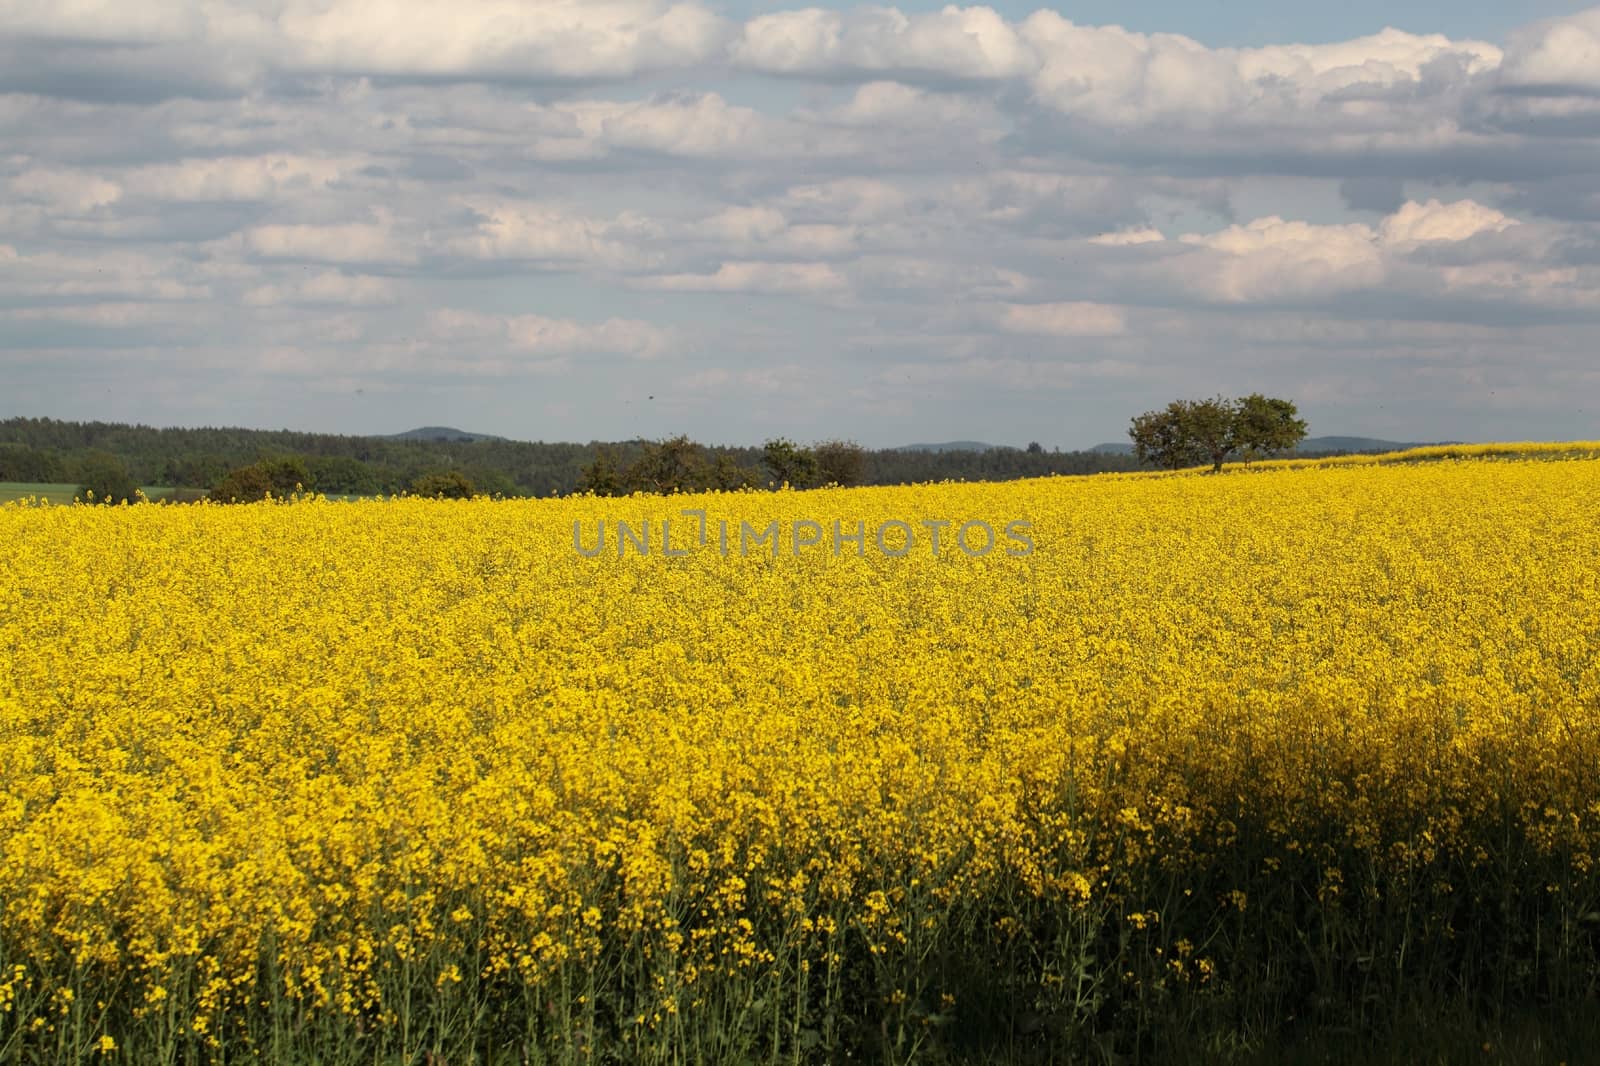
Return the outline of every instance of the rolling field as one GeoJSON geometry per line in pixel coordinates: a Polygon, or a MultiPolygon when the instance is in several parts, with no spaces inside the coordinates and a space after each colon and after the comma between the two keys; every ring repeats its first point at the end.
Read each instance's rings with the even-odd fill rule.
{"type": "Polygon", "coordinates": [[[78,488],[76,484],[54,483],[0,482],[0,503],[12,502],[29,498],[45,497],[54,502],[70,503],[78,488]]]}
{"type": "MultiPolygon", "coordinates": [[[[71,503],[79,488],[78,484],[64,483],[0,482],[0,504],[25,500],[43,498],[53,503],[71,503]]],[[[173,491],[170,487],[158,486],[140,487],[150,501],[157,501],[173,491]]]]}
{"type": "MultiPolygon", "coordinates": [[[[1392,1035],[1418,1017],[1486,1020],[1592,1003],[1600,978],[1600,463],[1592,443],[1524,458],[1265,465],[1255,471],[627,499],[301,502],[230,507],[0,507],[0,1006],[0,1062],[1094,1062],[1251,1061],[1316,1033],[1392,1035]]],[[[1517,1061],[1558,1061],[1537,1034],[1517,1061]]]]}

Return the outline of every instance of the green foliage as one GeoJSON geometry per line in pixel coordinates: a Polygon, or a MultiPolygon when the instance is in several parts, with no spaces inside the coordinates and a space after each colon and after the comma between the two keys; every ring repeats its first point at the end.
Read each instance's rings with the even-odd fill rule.
{"type": "Polygon", "coordinates": [[[1147,412],[1133,419],[1129,434],[1133,441],[1136,457],[1141,462],[1175,470],[1198,463],[1202,457],[1198,445],[1188,434],[1184,421],[1187,408],[1187,401],[1175,401],[1162,411],[1147,412]]]}
{"type": "Polygon", "coordinates": [[[634,492],[661,493],[740,489],[757,485],[757,472],[741,465],[727,450],[713,450],[680,435],[664,441],[641,441],[631,461],[623,461],[610,449],[600,449],[594,462],[584,470],[579,489],[607,496],[626,495],[634,492]]]}
{"type": "Polygon", "coordinates": [[[318,491],[332,495],[376,495],[384,492],[385,486],[379,473],[370,465],[346,456],[318,456],[308,463],[308,469],[318,491]]]}
{"type": "MultiPolygon", "coordinates": [[[[623,459],[610,448],[599,449],[594,462],[584,469],[579,488],[600,495],[623,495],[635,492],[664,493],[711,490],[730,491],[759,487],[766,482],[758,470],[740,460],[749,450],[709,448],[681,435],[663,441],[639,441],[631,458],[623,459]]],[[[810,488],[828,484],[854,485],[863,483],[868,454],[853,442],[827,441],[807,449],[780,437],[767,442],[759,456],[774,482],[785,483],[794,488],[810,488]]]]}
{"type": "Polygon", "coordinates": [[[1294,448],[1304,439],[1308,428],[1305,421],[1298,418],[1295,405],[1286,400],[1265,397],[1259,393],[1254,393],[1237,401],[1235,411],[1235,441],[1246,461],[1269,457],[1294,448]]]}
{"type": "Polygon", "coordinates": [[[1204,459],[1212,463],[1214,471],[1220,471],[1223,464],[1237,446],[1235,435],[1236,413],[1234,405],[1221,397],[1213,399],[1186,402],[1181,425],[1204,459]]]}
{"type": "Polygon", "coordinates": [[[139,498],[136,484],[122,461],[110,453],[96,451],[88,454],[78,466],[79,498],[98,503],[138,502],[139,498]]]}
{"type": "Polygon", "coordinates": [[[249,503],[264,500],[271,491],[270,482],[259,468],[251,466],[232,471],[214,486],[208,497],[211,501],[219,503],[249,503]]]}
{"type": "Polygon", "coordinates": [[[276,496],[287,496],[297,492],[314,491],[315,485],[303,460],[292,455],[259,461],[257,466],[267,478],[276,496]]]}
{"type": "Polygon", "coordinates": [[[478,493],[474,484],[465,474],[458,470],[429,473],[419,478],[411,486],[411,494],[432,498],[459,499],[469,499],[478,493]]]}
{"type": "Polygon", "coordinates": [[[705,473],[706,487],[722,491],[734,491],[759,487],[760,481],[758,472],[740,464],[727,452],[718,452],[705,473]]]}
{"type": "Polygon", "coordinates": [[[818,483],[825,485],[852,486],[861,484],[865,468],[865,451],[854,442],[839,440],[827,440],[814,445],[812,451],[815,457],[818,483]]]}
{"type": "Polygon", "coordinates": [[[817,459],[815,453],[785,438],[767,440],[763,448],[762,462],[770,474],[773,482],[778,485],[786,484],[794,488],[811,487],[817,476],[817,459]]]}
{"type": "Polygon", "coordinates": [[[601,496],[615,496],[625,494],[624,486],[625,474],[624,468],[613,450],[609,448],[599,448],[592,464],[584,469],[578,488],[601,496]]]}
{"type": "Polygon", "coordinates": [[[996,481],[1056,475],[1079,475],[1139,469],[1139,462],[1133,455],[1084,451],[1068,452],[1039,450],[1035,452],[1009,447],[995,447],[984,450],[917,451],[895,449],[866,451],[863,485],[885,485],[935,482],[949,480],[996,481]]]}
{"type": "Polygon", "coordinates": [[[628,469],[628,480],[639,490],[664,494],[681,491],[691,491],[705,487],[703,476],[706,464],[703,447],[683,435],[658,442],[647,442],[642,453],[628,469]]]}
{"type": "Polygon", "coordinates": [[[866,476],[867,454],[863,448],[853,442],[834,439],[819,442],[807,449],[785,438],[767,440],[762,451],[762,462],[770,474],[773,482],[799,489],[830,485],[849,486],[862,484],[866,476]]]}
{"type": "Polygon", "coordinates": [[[1160,411],[1147,412],[1133,419],[1129,432],[1139,461],[1173,470],[1207,461],[1216,472],[1233,456],[1241,453],[1247,460],[1269,456],[1293,448],[1304,438],[1307,428],[1292,402],[1255,393],[1240,399],[1176,400],[1160,411]]]}
{"type": "Polygon", "coordinates": [[[61,482],[66,475],[65,466],[55,453],[18,444],[0,444],[0,482],[43,483],[61,482]]]}
{"type": "Polygon", "coordinates": [[[208,498],[217,503],[245,503],[261,501],[269,496],[283,498],[312,488],[311,477],[303,461],[295,457],[280,457],[263,461],[230,472],[212,490],[208,498]]]}
{"type": "Polygon", "coordinates": [[[525,491],[519,488],[508,475],[496,469],[480,466],[470,466],[463,469],[463,473],[475,486],[477,495],[512,497],[526,495],[525,491]]]}

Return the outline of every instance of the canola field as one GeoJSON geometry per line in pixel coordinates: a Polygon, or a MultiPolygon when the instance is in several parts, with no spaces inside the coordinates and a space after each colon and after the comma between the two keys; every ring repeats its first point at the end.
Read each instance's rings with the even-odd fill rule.
{"type": "Polygon", "coordinates": [[[245,506],[0,506],[0,1062],[806,1062],[1174,1061],[1178,1047],[1225,1057],[1295,1027],[1380,1028],[1409,1010],[1582,1003],[1600,982],[1600,463],[1589,449],[1525,459],[1346,464],[877,489],[515,501],[298,501],[245,506]]]}

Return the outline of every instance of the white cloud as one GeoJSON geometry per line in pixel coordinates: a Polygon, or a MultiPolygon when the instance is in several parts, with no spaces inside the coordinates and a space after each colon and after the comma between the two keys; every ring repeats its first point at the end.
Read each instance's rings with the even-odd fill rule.
{"type": "Polygon", "coordinates": [[[1496,70],[1502,59],[1502,50],[1489,42],[1470,40],[1453,40],[1441,34],[1416,35],[1387,27],[1379,33],[1341,42],[1315,45],[1291,44],[1240,50],[1235,53],[1238,73],[1249,82],[1275,77],[1315,86],[1323,92],[1363,85],[1387,86],[1422,80],[1427,66],[1440,60],[1459,60],[1468,74],[1483,74],[1496,70]]]}
{"type": "Polygon", "coordinates": [[[943,198],[948,207],[964,217],[976,216],[1000,223],[1054,223],[1073,222],[1087,226],[1132,213],[1140,186],[1125,179],[1101,174],[1076,174],[1004,168],[992,170],[976,178],[966,178],[953,183],[943,198]]]}
{"type": "Polygon", "coordinates": [[[1535,264],[1498,260],[1459,266],[1441,267],[1439,281],[1444,292],[1464,299],[1481,300],[1488,299],[1554,309],[1583,310],[1600,309],[1600,270],[1584,270],[1574,267],[1541,267],[1535,264]]]}
{"type": "Polygon", "coordinates": [[[36,300],[188,301],[205,300],[213,295],[211,287],[193,269],[171,258],[113,247],[81,254],[52,250],[23,252],[10,245],[0,245],[0,296],[36,300]]]}
{"type": "Polygon", "coordinates": [[[1245,49],[1210,48],[1182,35],[1137,33],[1117,26],[1080,26],[1049,9],[1012,24],[988,8],[947,6],[942,11],[909,15],[892,8],[867,7],[845,12],[812,8],[760,16],[747,23],[730,52],[736,66],[765,73],[826,78],[845,76],[881,81],[850,105],[857,113],[893,112],[911,91],[888,80],[944,79],[955,82],[1014,82],[1026,85],[1041,104],[1074,120],[1103,127],[1172,125],[1199,130],[1227,124],[1246,128],[1297,121],[1339,127],[1372,128],[1417,123],[1401,106],[1363,107],[1356,97],[1399,88],[1412,95],[1437,94],[1493,73],[1502,61],[1501,49],[1487,42],[1407,33],[1393,29],[1347,41],[1316,45],[1295,44],[1245,49]]]}
{"type": "Polygon", "coordinates": [[[280,154],[256,156],[231,156],[183,159],[176,162],[143,166],[130,171],[122,179],[129,194],[149,199],[182,202],[268,201],[298,189],[316,191],[359,169],[360,162],[352,159],[332,159],[280,154]]]}
{"type": "MultiPolygon", "coordinates": [[[[544,162],[567,162],[628,157],[630,153],[649,153],[685,159],[758,158],[792,156],[798,151],[825,151],[836,155],[848,141],[834,133],[824,145],[817,139],[822,131],[750,107],[732,104],[715,91],[685,91],[632,100],[583,99],[520,109],[504,130],[496,129],[491,133],[473,132],[477,139],[515,143],[528,158],[544,162]]],[[[487,121],[506,122],[502,116],[487,121]]]]}
{"type": "Polygon", "coordinates": [[[996,79],[1023,76],[1037,64],[1036,57],[1013,26],[988,7],[963,8],[951,5],[937,12],[909,16],[892,7],[865,7],[843,12],[812,8],[760,16],[748,22],[730,51],[734,63],[749,70],[788,75],[826,75],[841,72],[868,74],[919,73],[958,79],[996,79]]]}
{"type": "Polygon", "coordinates": [[[732,29],[699,0],[541,0],[533,4],[509,0],[173,0],[160,3],[124,3],[107,0],[12,0],[0,14],[0,67],[11,80],[23,80],[54,94],[75,95],[56,74],[70,72],[79,92],[171,96],[192,92],[244,94],[276,73],[419,79],[495,80],[546,83],[626,78],[651,71],[688,68],[720,57],[732,29]]]}
{"type": "Polygon", "coordinates": [[[815,399],[816,369],[793,364],[773,366],[750,368],[713,367],[692,372],[673,382],[672,389],[675,396],[703,401],[710,394],[750,394],[796,398],[815,399]]]}
{"type": "Polygon", "coordinates": [[[454,345],[467,344],[486,345],[491,353],[501,351],[540,356],[568,356],[586,354],[617,354],[642,359],[655,358],[672,348],[673,338],[669,331],[640,320],[611,318],[593,324],[532,314],[497,315],[451,308],[432,311],[427,316],[428,332],[434,340],[454,345]]]}
{"type": "Polygon", "coordinates": [[[422,252],[417,242],[408,240],[398,231],[391,213],[379,209],[376,222],[354,222],[328,225],[314,224],[271,224],[254,227],[244,234],[244,242],[250,252],[265,259],[280,259],[342,264],[416,264],[422,252]]]}
{"type": "Polygon", "coordinates": [[[680,247],[692,244],[709,245],[728,258],[744,258],[756,255],[793,257],[800,259],[836,258],[856,251],[863,237],[863,227],[825,223],[791,223],[783,212],[769,205],[739,205],[722,209],[708,217],[678,226],[671,243],[680,247]]]}
{"type": "Polygon", "coordinates": [[[1132,229],[1097,235],[1089,239],[1089,243],[1104,246],[1126,246],[1159,242],[1165,239],[1161,231],[1151,227],[1140,227],[1132,229]]]}
{"type": "Polygon", "coordinates": [[[1012,299],[1026,295],[1033,284],[1024,273],[971,257],[938,257],[889,254],[865,255],[850,266],[849,273],[853,285],[865,291],[930,298],[932,306],[941,307],[967,300],[979,301],[1012,299]]]}
{"type": "Polygon", "coordinates": [[[535,203],[468,199],[464,202],[483,218],[472,234],[456,238],[447,245],[450,252],[473,259],[513,261],[566,269],[592,266],[616,269],[641,269],[653,265],[659,258],[639,246],[637,242],[655,235],[657,228],[646,220],[625,217],[610,221],[570,214],[552,206],[535,203]]]}
{"type": "Polygon", "coordinates": [[[1379,285],[1385,277],[1385,262],[1370,227],[1361,224],[1316,225],[1273,216],[1210,234],[1186,234],[1178,239],[1197,251],[1162,264],[1167,275],[1190,290],[1222,303],[1274,302],[1326,297],[1379,285]]]}
{"type": "Polygon", "coordinates": [[[122,198],[123,191],[120,185],[93,174],[80,171],[51,168],[37,168],[27,170],[9,181],[11,192],[22,199],[46,205],[53,212],[71,215],[83,215],[97,208],[113,204],[122,198]]]}
{"type": "Polygon", "coordinates": [[[692,2],[668,4],[652,0],[541,0],[538,4],[492,0],[289,0],[277,21],[286,63],[292,67],[354,74],[538,80],[627,77],[642,71],[691,65],[707,60],[720,45],[725,32],[721,20],[703,5],[692,2]]]}
{"type": "Polygon", "coordinates": [[[1461,241],[1484,232],[1500,232],[1518,223],[1503,213],[1470,200],[1462,200],[1447,204],[1432,199],[1425,203],[1408,202],[1384,220],[1379,231],[1379,238],[1386,244],[1395,245],[1433,241],[1461,241]]]}
{"type": "Polygon", "coordinates": [[[1126,125],[1180,118],[1223,114],[1243,106],[1249,98],[1248,88],[1229,58],[1185,37],[1168,34],[1146,35],[1112,27],[1077,26],[1052,11],[1040,10],[1026,20],[1023,31],[1041,59],[1030,84],[1037,98],[1049,107],[1093,123],[1126,125]]]}
{"type": "Polygon", "coordinates": [[[1134,33],[1117,27],[1079,27],[1050,11],[1038,11],[1023,23],[1023,32],[1042,60],[1031,84],[1040,102],[1075,119],[1099,126],[1126,128],[1161,124],[1196,130],[1299,125],[1301,134],[1324,128],[1376,130],[1419,123],[1404,96],[1374,107],[1362,97],[1399,87],[1412,97],[1436,94],[1493,71],[1500,61],[1500,50],[1482,41],[1453,41],[1440,35],[1414,35],[1391,29],[1375,35],[1329,45],[1294,45],[1249,49],[1212,49],[1179,35],[1134,33]],[[1443,82],[1430,81],[1430,67],[1443,82]]]}
{"type": "MultiPolygon", "coordinates": [[[[753,108],[730,104],[716,92],[708,92],[631,103],[587,105],[580,117],[587,128],[596,129],[600,141],[610,148],[658,153],[664,155],[694,158],[752,157],[793,154],[796,131],[784,121],[769,116],[753,108]]],[[[814,142],[803,146],[815,150],[822,147],[814,142]]]]}
{"type": "Polygon", "coordinates": [[[1500,80],[1507,87],[1557,92],[1564,91],[1600,93],[1600,6],[1570,16],[1537,23],[1511,34],[1500,80]]]}
{"type": "Polygon", "coordinates": [[[206,4],[198,0],[174,0],[159,4],[122,3],[117,0],[10,0],[3,13],[4,23],[9,32],[21,37],[49,41],[85,41],[122,44],[148,44],[197,39],[203,36],[207,28],[206,4]]]}
{"type": "Polygon", "coordinates": [[[1000,328],[1011,333],[1074,337],[1102,337],[1122,334],[1128,329],[1123,308],[1088,302],[1058,302],[1039,304],[1007,304],[1001,310],[998,321],[1000,328]]]}
{"type": "Polygon", "coordinates": [[[814,294],[840,291],[846,288],[846,278],[831,265],[821,262],[783,262],[738,261],[724,263],[712,274],[669,274],[643,279],[640,283],[643,287],[680,292],[752,292],[774,294],[814,294]]]}
{"type": "Polygon", "coordinates": [[[129,329],[157,325],[174,325],[193,321],[194,309],[176,304],[110,300],[89,304],[70,304],[0,309],[0,321],[68,324],[103,329],[129,329]]]}
{"type": "Polygon", "coordinates": [[[767,206],[737,206],[726,208],[703,220],[694,227],[694,231],[718,240],[744,244],[755,244],[768,241],[786,229],[789,224],[781,211],[767,206]]]}
{"type": "MultiPolygon", "coordinates": [[[[1489,299],[1508,305],[1584,309],[1596,306],[1600,290],[1600,268],[1560,261],[1564,246],[1548,226],[1532,226],[1472,200],[1431,201],[1406,203],[1374,227],[1362,223],[1320,224],[1272,216],[1208,233],[1187,233],[1172,241],[1147,239],[1132,243],[1155,256],[1121,275],[1124,284],[1146,279],[1194,300],[1225,305],[1330,305],[1345,295],[1366,292],[1464,304],[1489,299]]],[[[1103,236],[1084,243],[1107,244],[1103,236]]]]}
{"type": "Polygon", "coordinates": [[[304,279],[253,287],[243,294],[244,302],[252,306],[268,307],[284,304],[308,306],[349,306],[354,307],[391,305],[397,301],[396,285],[392,279],[363,275],[353,275],[332,271],[325,271],[304,279]]]}
{"type": "MultiPolygon", "coordinates": [[[[80,361],[33,377],[71,385],[138,349],[160,417],[182,420],[190,369],[294,372],[298,386],[396,396],[461,375],[510,412],[493,432],[526,432],[521,413],[560,409],[567,421],[540,432],[595,435],[660,431],[600,396],[609,356],[672,355],[671,376],[633,367],[641,395],[758,396],[810,387],[782,368],[804,365],[857,406],[782,404],[790,434],[857,433],[845,419],[903,403],[905,440],[920,417],[951,426],[973,411],[1041,439],[1066,416],[1088,427],[1106,411],[1149,407],[1143,394],[1224,380],[1344,403],[1406,387],[1393,367],[1465,363],[1573,383],[1589,360],[1600,303],[1598,10],[1530,26],[1498,44],[1355,25],[1347,41],[1227,49],[1172,35],[1076,24],[1049,10],[1009,20],[987,7],[778,11],[735,23],[704,0],[177,0],[156,4],[0,2],[0,316],[44,357],[13,346],[7,358],[80,361]],[[1476,329],[1466,344],[1405,329],[1476,329]],[[559,390],[515,384],[531,375],[566,375],[559,390]]],[[[752,413],[707,406],[708,435],[742,440],[766,429],[752,413]]],[[[57,393],[42,388],[13,403],[49,409],[57,393]]],[[[207,415],[258,420],[267,402],[207,415]]]]}
{"type": "Polygon", "coordinates": [[[901,215],[906,210],[908,195],[903,185],[883,178],[867,176],[855,176],[814,184],[794,185],[783,196],[784,203],[794,209],[822,212],[830,217],[862,222],[877,221],[901,215]]]}

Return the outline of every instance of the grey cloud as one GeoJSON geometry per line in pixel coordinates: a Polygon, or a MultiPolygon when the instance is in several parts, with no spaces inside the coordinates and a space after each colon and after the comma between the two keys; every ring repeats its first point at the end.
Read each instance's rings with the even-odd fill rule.
{"type": "Polygon", "coordinates": [[[0,46],[0,92],[29,93],[93,103],[118,104],[148,104],[175,97],[207,99],[234,99],[246,91],[254,78],[253,73],[206,63],[199,46],[170,46],[132,49],[68,46],[31,47],[28,42],[13,40],[0,46]]]}

